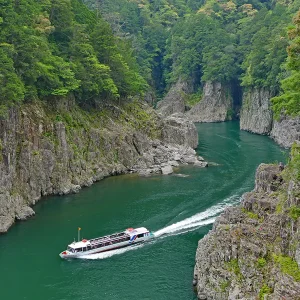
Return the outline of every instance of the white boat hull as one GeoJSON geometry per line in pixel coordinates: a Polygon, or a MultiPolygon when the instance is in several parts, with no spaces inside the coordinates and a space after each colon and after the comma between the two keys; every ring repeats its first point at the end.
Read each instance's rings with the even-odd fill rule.
{"type": "Polygon", "coordinates": [[[64,251],[59,254],[61,258],[66,259],[73,258],[77,258],[98,253],[106,252],[126,247],[145,242],[153,238],[153,234],[150,235],[145,237],[140,238],[137,240],[121,242],[122,243],[108,245],[100,248],[97,248],[85,251],[78,252],[74,253],[67,250],[64,251]]]}

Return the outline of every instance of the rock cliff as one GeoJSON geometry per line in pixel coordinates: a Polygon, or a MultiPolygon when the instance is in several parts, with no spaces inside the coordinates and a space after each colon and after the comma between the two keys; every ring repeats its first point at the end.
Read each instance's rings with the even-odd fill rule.
{"type": "Polygon", "coordinates": [[[165,96],[163,100],[159,101],[157,104],[157,111],[163,116],[169,116],[175,113],[184,113],[185,111],[185,99],[190,92],[191,94],[191,88],[187,82],[180,80],[176,83],[176,84],[172,86],[166,96],[165,96]]]}
{"type": "Polygon", "coordinates": [[[240,117],[240,126],[241,130],[244,130],[259,134],[270,135],[277,143],[286,148],[289,148],[295,140],[300,140],[300,117],[293,118],[282,115],[280,120],[273,120],[273,116],[270,99],[273,97],[272,93],[267,88],[254,88],[244,92],[240,117]]]}
{"type": "Polygon", "coordinates": [[[273,123],[273,127],[271,132],[270,135],[278,144],[286,148],[289,148],[295,140],[300,141],[300,117],[291,118],[291,117],[286,116],[282,116],[279,121],[275,120],[273,123]]]}
{"type": "Polygon", "coordinates": [[[94,182],[110,175],[132,172],[147,173],[162,173],[167,165],[168,170],[179,163],[192,163],[206,165],[199,161],[193,148],[197,147],[198,139],[196,128],[192,123],[177,116],[172,117],[165,122],[148,106],[140,102],[129,102],[121,108],[113,105],[108,105],[100,111],[88,113],[79,108],[68,99],[59,107],[52,107],[40,104],[33,104],[10,110],[8,118],[0,121],[0,232],[6,232],[16,219],[23,220],[35,214],[31,207],[43,196],[53,194],[65,194],[78,191],[82,186],[89,186],[94,182]]]}
{"type": "Polygon", "coordinates": [[[261,88],[253,88],[243,93],[242,107],[240,114],[240,126],[241,130],[244,130],[259,134],[269,134],[272,128],[273,118],[273,114],[271,108],[270,100],[271,96],[271,92],[267,89],[261,88]]]}
{"type": "Polygon", "coordinates": [[[217,219],[212,229],[199,243],[196,255],[195,276],[197,283],[198,299],[266,299],[278,300],[283,299],[295,300],[300,299],[300,199],[299,169],[300,144],[293,148],[294,158],[287,168],[282,173],[282,166],[261,164],[256,171],[255,190],[243,195],[241,205],[227,208],[217,219]]]}
{"type": "Polygon", "coordinates": [[[203,89],[203,96],[199,103],[192,107],[191,110],[186,113],[187,117],[194,122],[220,122],[228,120],[231,120],[233,112],[233,104],[230,87],[225,86],[218,82],[205,82],[203,89]]]}

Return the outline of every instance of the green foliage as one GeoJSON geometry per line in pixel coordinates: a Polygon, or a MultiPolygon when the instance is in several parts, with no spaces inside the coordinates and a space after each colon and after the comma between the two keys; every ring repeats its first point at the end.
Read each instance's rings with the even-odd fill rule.
{"type": "MultiPolygon", "coordinates": [[[[256,0],[242,1],[218,1],[214,0],[202,1],[165,0],[161,1],[137,0],[133,1],[129,0],[84,0],[92,7],[100,10],[111,25],[114,33],[126,41],[130,40],[142,74],[149,84],[154,86],[159,95],[162,95],[167,86],[180,79],[192,81],[196,91],[201,83],[206,81],[239,82],[246,87],[267,87],[276,93],[279,89],[279,83],[284,74],[281,67],[286,58],[286,48],[288,44],[286,29],[291,20],[291,16],[299,8],[299,0],[290,3],[274,2],[271,6],[269,2],[256,0]]],[[[299,81],[295,76],[294,85],[299,81]]]]}
{"type": "Polygon", "coordinates": [[[273,257],[275,262],[279,264],[280,267],[282,272],[291,276],[297,281],[300,281],[300,270],[298,266],[297,262],[290,257],[289,256],[277,255],[274,254],[273,257]]]}
{"type": "Polygon", "coordinates": [[[224,281],[223,281],[220,286],[221,292],[224,292],[222,293],[226,292],[227,289],[230,285],[230,281],[228,280],[224,281]]]}
{"type": "Polygon", "coordinates": [[[230,285],[230,281],[226,280],[227,281],[223,281],[220,285],[221,292],[226,292],[227,289],[230,285]]]}
{"type": "MultiPolygon", "coordinates": [[[[282,77],[282,94],[272,100],[276,116],[283,112],[298,115],[299,109],[299,16],[295,18],[294,27],[289,30],[290,43],[288,53],[287,71],[281,69],[287,55],[285,49],[289,42],[286,33],[286,28],[291,21],[291,17],[299,7],[299,0],[295,0],[288,4],[282,2],[271,4],[262,0],[236,1],[196,0],[192,1],[174,0],[61,0],[23,1],[4,0],[0,6],[0,104],[8,105],[36,99],[66,96],[71,93],[75,95],[78,102],[82,104],[94,104],[102,100],[112,99],[117,100],[143,95],[150,85],[155,88],[158,95],[162,96],[167,86],[179,79],[188,80],[193,83],[196,92],[204,81],[241,82],[245,87],[257,86],[270,88],[276,92],[282,77]],[[83,2],[89,5],[93,10],[89,9],[83,2]]],[[[195,103],[196,97],[188,100],[189,105],[195,103]]]]}
{"type": "Polygon", "coordinates": [[[256,214],[243,208],[242,210],[244,214],[245,213],[249,218],[259,220],[259,216],[256,214]]]}
{"type": "Polygon", "coordinates": [[[185,100],[185,105],[191,107],[192,107],[197,104],[197,103],[201,101],[203,94],[202,96],[202,92],[200,89],[197,93],[189,94],[191,95],[186,95],[185,100]]]}
{"type": "Polygon", "coordinates": [[[292,146],[291,148],[290,157],[287,167],[284,169],[283,174],[284,177],[286,181],[291,180],[289,179],[300,181],[300,144],[295,142],[292,146]]]}
{"type": "Polygon", "coordinates": [[[74,92],[79,102],[95,102],[100,98],[104,99],[111,98],[128,97],[143,93],[147,86],[144,79],[140,76],[136,61],[128,47],[122,46],[126,43],[114,37],[109,25],[99,16],[94,12],[90,10],[79,0],[67,0],[19,1],[7,0],[1,2],[0,9],[0,100],[1,104],[10,105],[21,102],[51,96],[64,96],[74,92]],[[98,47],[101,40],[105,46],[98,47]]]}
{"type": "Polygon", "coordinates": [[[239,282],[240,281],[243,279],[243,275],[241,273],[240,268],[238,263],[238,259],[234,259],[230,260],[230,261],[226,263],[226,267],[229,271],[234,273],[236,276],[239,282]]]}
{"type": "Polygon", "coordinates": [[[289,216],[296,221],[300,216],[300,207],[295,206],[294,204],[293,207],[292,205],[289,209],[289,216]]]}
{"type": "Polygon", "coordinates": [[[267,262],[265,258],[261,257],[262,258],[258,258],[257,261],[257,265],[259,268],[263,268],[266,264],[267,262]]]}
{"type": "Polygon", "coordinates": [[[264,284],[261,288],[259,292],[259,298],[260,300],[264,300],[264,296],[271,294],[273,291],[268,285],[264,284]]]}
{"type": "Polygon", "coordinates": [[[23,83],[17,74],[14,67],[13,62],[13,58],[14,50],[12,46],[7,44],[0,44],[0,103],[10,103],[19,102],[24,99],[25,88],[23,83]]]}
{"type": "MultiPolygon", "coordinates": [[[[245,86],[268,87],[274,90],[278,89],[279,83],[279,75],[281,72],[280,66],[284,61],[286,57],[286,51],[287,41],[285,28],[287,25],[290,19],[289,13],[287,11],[287,7],[277,4],[273,10],[269,11],[266,9],[262,9],[255,18],[256,26],[259,25],[260,28],[254,34],[249,45],[250,51],[246,56],[242,64],[242,68],[245,72],[242,76],[242,85],[245,86]]],[[[245,31],[250,24],[246,24],[248,26],[242,29],[242,34],[245,31]]]]}
{"type": "Polygon", "coordinates": [[[290,44],[287,50],[288,52],[288,57],[286,67],[288,76],[281,82],[282,91],[281,95],[272,99],[273,109],[277,118],[279,118],[280,114],[283,113],[294,116],[300,114],[300,9],[294,19],[294,26],[289,29],[288,33],[290,41],[290,44]]]}

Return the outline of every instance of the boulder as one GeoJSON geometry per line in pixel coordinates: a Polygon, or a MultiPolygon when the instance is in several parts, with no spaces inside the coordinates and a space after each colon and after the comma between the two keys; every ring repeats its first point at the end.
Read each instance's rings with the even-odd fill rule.
{"type": "Polygon", "coordinates": [[[162,167],[161,170],[162,174],[164,175],[168,175],[173,173],[173,169],[171,165],[167,165],[169,166],[162,167]]]}
{"type": "Polygon", "coordinates": [[[16,219],[19,220],[26,220],[34,215],[35,215],[35,213],[32,208],[31,208],[28,206],[24,206],[20,207],[16,213],[16,219]]]}
{"type": "Polygon", "coordinates": [[[198,160],[194,162],[194,165],[200,167],[208,167],[208,163],[204,161],[198,161],[198,160]]]}

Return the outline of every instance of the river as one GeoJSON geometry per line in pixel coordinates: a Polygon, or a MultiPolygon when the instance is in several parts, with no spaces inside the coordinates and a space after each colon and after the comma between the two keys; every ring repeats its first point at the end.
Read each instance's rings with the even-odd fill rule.
{"type": "Polygon", "coordinates": [[[35,206],[36,216],[28,221],[19,223],[12,227],[7,234],[0,236],[0,265],[1,299],[47,299],[60,300],[64,299],[143,300],[189,300],[196,299],[192,286],[192,279],[195,255],[198,240],[210,230],[216,214],[220,213],[226,206],[238,203],[242,194],[253,189],[255,169],[262,161],[267,163],[286,160],[286,154],[270,138],[239,131],[238,121],[213,124],[197,124],[200,140],[197,152],[214,165],[204,169],[190,166],[183,166],[177,169],[175,175],[143,178],[136,175],[126,175],[108,178],[80,191],[80,193],[61,197],[55,196],[44,198],[35,206]],[[126,228],[144,226],[156,232],[156,238],[150,242],[137,247],[118,250],[112,253],[94,255],[87,259],[64,261],[58,255],[77,235],[77,227],[81,227],[82,238],[90,238],[120,231],[126,228]]]}

